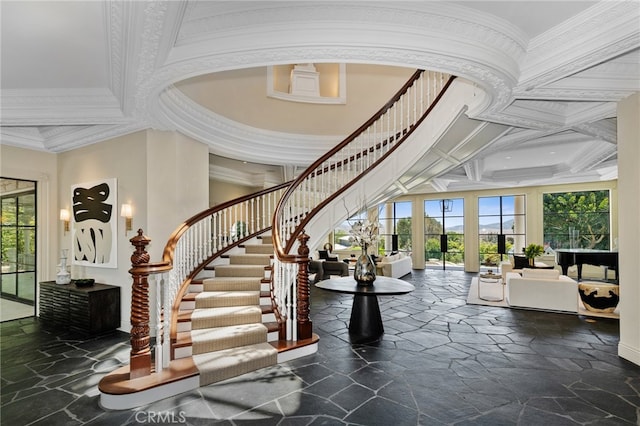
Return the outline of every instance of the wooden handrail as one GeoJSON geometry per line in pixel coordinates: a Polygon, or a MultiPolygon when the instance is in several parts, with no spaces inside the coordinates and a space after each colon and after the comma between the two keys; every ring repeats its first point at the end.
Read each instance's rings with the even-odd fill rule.
{"type": "MultiPolygon", "coordinates": [[[[194,215],[176,228],[166,243],[160,262],[150,263],[144,247],[149,241],[139,229],[138,236],[131,240],[136,247],[130,272],[133,278],[131,377],[139,377],[149,374],[151,368],[149,336],[148,276],[156,274],[164,275],[156,284],[157,293],[163,293],[164,303],[158,302],[158,333],[155,358],[166,368],[171,357],[169,343],[176,340],[177,314],[182,297],[194,277],[216,258],[245,241],[271,229],[276,263],[271,277],[272,299],[278,322],[295,320],[294,340],[311,338],[312,329],[309,317],[308,246],[309,237],[303,229],[323,208],[388,157],[415,129],[428,115],[452,81],[453,76],[444,84],[445,74],[417,70],[397,93],[364,124],[309,167],[295,180],[229,201],[194,215]],[[295,285],[294,300],[286,299],[291,297],[290,285],[295,285]],[[158,350],[166,355],[158,357],[158,350]]],[[[290,332],[282,327],[280,339],[288,339],[290,332]]]]}
{"type": "MultiPolygon", "coordinates": [[[[448,76],[445,84],[445,74],[417,70],[396,94],[366,122],[331,150],[317,160],[295,179],[285,192],[278,204],[273,218],[272,231],[274,248],[277,264],[293,264],[302,265],[308,263],[308,247],[305,255],[293,249],[297,245],[305,245],[308,237],[302,243],[300,239],[305,233],[305,227],[322,209],[355,184],[386,159],[411,135],[433,109],[455,77],[448,76]]],[[[308,296],[306,283],[302,288],[298,287],[296,291],[296,300],[306,300],[308,296]]],[[[300,326],[301,321],[306,323],[309,318],[300,318],[299,311],[296,315],[298,320],[297,331],[309,329],[300,326]]],[[[283,283],[280,291],[283,295],[290,293],[288,287],[297,283],[283,283]]],[[[282,266],[283,271],[280,275],[289,277],[293,275],[282,266]]],[[[296,336],[302,339],[311,337],[306,334],[296,336]]]]}
{"type": "Polygon", "coordinates": [[[156,361],[161,360],[162,366],[156,365],[156,370],[167,366],[172,357],[171,342],[175,341],[177,334],[177,315],[181,300],[193,278],[211,262],[223,254],[252,238],[271,229],[271,218],[276,205],[281,195],[290,183],[284,183],[276,186],[234,199],[196,214],[177,227],[170,237],[164,248],[162,261],[153,263],[149,262],[149,256],[145,249],[150,240],[139,230],[138,235],[130,240],[137,249],[132,256],[132,267],[129,271],[133,280],[131,308],[131,378],[141,377],[149,374],[152,369],[150,341],[149,294],[149,276],[162,275],[157,284],[158,298],[162,292],[163,300],[156,300],[157,314],[156,361]],[[229,232],[229,227],[236,229],[239,223],[241,233],[231,236],[229,232]]]}

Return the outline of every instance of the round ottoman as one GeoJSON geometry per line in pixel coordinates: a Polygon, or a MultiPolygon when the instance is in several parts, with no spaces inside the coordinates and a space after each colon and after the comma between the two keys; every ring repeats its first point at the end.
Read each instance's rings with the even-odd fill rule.
{"type": "Polygon", "coordinates": [[[599,282],[580,282],[578,285],[579,295],[586,309],[590,311],[612,313],[616,308],[619,301],[619,287],[618,285],[599,282]]]}

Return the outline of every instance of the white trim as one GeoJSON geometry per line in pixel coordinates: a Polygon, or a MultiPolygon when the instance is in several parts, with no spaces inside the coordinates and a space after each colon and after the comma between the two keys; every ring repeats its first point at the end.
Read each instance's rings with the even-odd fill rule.
{"type": "Polygon", "coordinates": [[[101,392],[99,404],[102,408],[113,410],[121,410],[130,409],[142,406],[173,396],[189,391],[200,388],[200,376],[196,375],[188,378],[152,388],[142,391],[119,395],[109,394],[101,392]]]}
{"type": "Polygon", "coordinates": [[[298,348],[289,350],[283,352],[279,352],[277,356],[277,362],[278,364],[307,356],[316,353],[318,349],[318,342],[298,348]]]}

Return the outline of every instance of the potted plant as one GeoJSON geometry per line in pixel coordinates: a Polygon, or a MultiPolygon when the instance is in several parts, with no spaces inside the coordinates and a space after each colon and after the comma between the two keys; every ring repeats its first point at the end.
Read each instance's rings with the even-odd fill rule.
{"type": "Polygon", "coordinates": [[[527,246],[524,251],[525,257],[528,259],[530,266],[534,266],[534,261],[535,257],[542,255],[544,253],[544,249],[542,245],[532,243],[527,246]]]}

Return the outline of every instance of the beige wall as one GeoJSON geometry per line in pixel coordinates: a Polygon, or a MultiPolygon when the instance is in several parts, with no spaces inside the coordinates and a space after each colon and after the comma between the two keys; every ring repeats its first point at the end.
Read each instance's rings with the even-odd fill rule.
{"type": "Polygon", "coordinates": [[[17,148],[0,144],[0,175],[6,177],[37,181],[37,274],[36,278],[37,282],[55,279],[56,271],[56,266],[59,262],[60,252],[60,240],[62,236],[62,229],[59,225],[59,210],[57,200],[58,195],[57,156],[53,154],[17,148]]]}
{"type": "Polygon", "coordinates": [[[209,206],[212,207],[233,199],[260,191],[265,188],[252,187],[226,182],[214,179],[209,180],[209,206]]]}
{"type": "Polygon", "coordinates": [[[148,249],[153,259],[160,260],[165,245],[169,237],[182,222],[194,215],[208,208],[209,186],[209,158],[207,146],[182,135],[172,132],[148,131],[147,148],[148,157],[146,167],[147,194],[148,204],[147,220],[148,224],[145,233],[153,240],[148,249]]]}
{"type": "Polygon", "coordinates": [[[71,185],[116,177],[118,186],[117,215],[117,268],[105,268],[81,266],[72,266],[72,278],[91,277],[96,281],[121,286],[121,328],[127,332],[130,328],[131,278],[128,271],[131,266],[130,257],[134,250],[129,241],[140,227],[152,241],[148,249],[152,261],[159,261],[166,241],[175,228],[186,218],[207,208],[209,192],[208,171],[208,151],[205,145],[173,132],[143,131],[59,154],[51,154],[0,145],[2,176],[38,181],[38,281],[54,280],[61,249],[71,249],[71,233],[64,234],[59,215],[60,208],[71,208],[71,185]],[[125,235],[123,218],[119,216],[120,205],[126,202],[133,205],[133,231],[125,235]]]}
{"type": "Polygon", "coordinates": [[[266,97],[266,67],[254,68],[224,72],[200,76],[178,83],[177,87],[193,100],[206,108],[233,120],[257,128],[294,133],[320,135],[347,135],[367,120],[401,88],[415,70],[407,68],[356,64],[346,64],[347,105],[321,105],[286,101],[266,97]],[[256,92],[264,96],[255,96],[256,92]]]}
{"type": "Polygon", "coordinates": [[[621,232],[619,238],[620,309],[621,313],[620,324],[620,339],[618,350],[620,356],[640,365],[640,286],[637,281],[640,276],[640,221],[638,217],[640,210],[640,105],[640,92],[620,102],[618,106],[618,151],[619,209],[618,215],[621,232]]]}
{"type": "MultiPolygon", "coordinates": [[[[114,214],[118,215],[117,222],[117,268],[106,268],[71,265],[71,278],[92,278],[99,282],[121,287],[121,329],[128,331],[130,327],[131,278],[128,271],[131,266],[132,247],[128,240],[134,236],[133,231],[125,235],[124,226],[124,219],[119,216],[120,205],[126,202],[132,204],[134,217],[133,222],[134,230],[139,227],[146,228],[146,186],[145,167],[146,159],[145,132],[140,132],[108,141],[58,154],[59,176],[59,190],[57,204],[60,208],[72,209],[71,185],[111,178],[117,178],[117,205],[114,214]]],[[[60,248],[68,248],[71,258],[72,235],[68,233],[61,237],[60,248]]]]}

